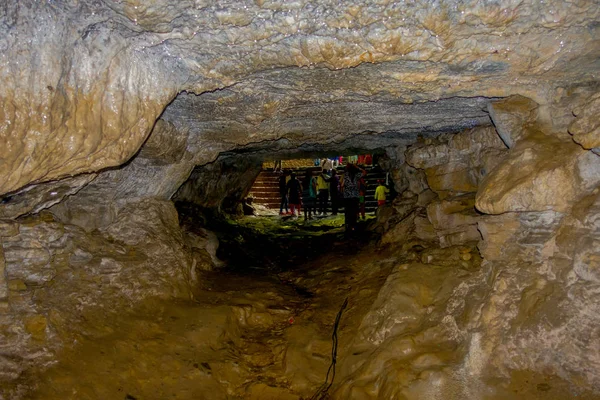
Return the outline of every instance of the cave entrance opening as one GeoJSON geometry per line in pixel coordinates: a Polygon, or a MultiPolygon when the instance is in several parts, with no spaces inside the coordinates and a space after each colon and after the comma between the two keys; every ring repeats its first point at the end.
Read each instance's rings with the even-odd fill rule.
{"type": "Polygon", "coordinates": [[[343,212],[344,203],[341,188],[346,166],[352,164],[365,171],[363,182],[364,210],[366,214],[371,215],[375,213],[378,204],[374,196],[375,190],[379,183],[384,183],[388,188],[391,184],[387,171],[383,169],[379,163],[382,154],[375,152],[347,156],[342,156],[327,154],[314,155],[310,158],[300,158],[263,161],[260,172],[254,181],[244,202],[250,207],[245,208],[245,213],[262,216],[277,215],[295,217],[304,217],[307,221],[313,218],[329,216],[343,212]],[[292,174],[296,177],[301,186],[302,190],[300,213],[294,208],[295,214],[291,209],[293,195],[286,186],[289,182],[292,174]],[[326,191],[328,199],[323,198],[326,191]],[[319,176],[323,176],[323,180],[319,180],[319,176]]]}
{"type": "MultiPolygon", "coordinates": [[[[349,242],[356,246],[368,243],[379,236],[375,229],[379,204],[375,197],[376,188],[381,185],[391,189],[387,196],[387,203],[391,203],[396,193],[386,167],[384,150],[367,150],[354,149],[342,153],[357,155],[340,156],[330,152],[304,153],[299,157],[276,158],[278,153],[269,158],[258,159],[251,155],[225,155],[218,162],[195,169],[190,179],[205,182],[204,186],[193,186],[198,194],[201,190],[210,191],[206,184],[209,171],[216,175],[223,186],[232,186],[217,208],[200,210],[188,202],[175,200],[182,222],[191,231],[198,223],[217,233],[220,245],[218,255],[229,267],[238,270],[250,269],[280,271],[313,259],[349,242]],[[355,223],[349,230],[341,185],[347,165],[356,166],[361,177],[362,201],[358,203],[355,223]],[[300,202],[299,207],[292,208],[293,197],[289,186],[292,173],[299,184],[296,201],[300,202]],[[307,182],[314,182],[313,198],[307,201],[306,196],[309,192],[307,182]],[[319,178],[326,189],[316,187],[319,178]]],[[[180,193],[191,193],[185,187],[180,193]]]]}

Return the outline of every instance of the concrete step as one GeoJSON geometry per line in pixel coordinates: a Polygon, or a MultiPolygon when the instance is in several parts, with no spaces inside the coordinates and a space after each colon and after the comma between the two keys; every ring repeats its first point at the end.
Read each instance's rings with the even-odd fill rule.
{"type": "Polygon", "coordinates": [[[263,184],[274,185],[278,185],[278,178],[276,179],[266,179],[263,177],[259,177],[255,180],[255,184],[263,184]]]}
{"type": "Polygon", "coordinates": [[[259,185],[261,186],[253,186],[251,190],[252,193],[257,192],[262,192],[275,194],[279,195],[279,187],[273,187],[265,186],[259,185]]]}
{"type": "Polygon", "coordinates": [[[266,181],[256,181],[252,186],[252,187],[257,186],[263,186],[270,187],[279,188],[279,182],[275,181],[274,182],[266,181]]]}
{"type": "Polygon", "coordinates": [[[272,191],[258,190],[254,190],[248,193],[254,197],[265,197],[276,198],[280,198],[280,196],[279,191],[275,191],[271,192],[272,191]]]}
{"type": "Polygon", "coordinates": [[[258,185],[273,186],[278,187],[279,183],[278,180],[272,180],[256,179],[254,185],[258,185]]]}
{"type": "Polygon", "coordinates": [[[270,204],[280,204],[280,199],[276,199],[260,198],[253,198],[253,202],[263,204],[269,203],[270,204]]]}

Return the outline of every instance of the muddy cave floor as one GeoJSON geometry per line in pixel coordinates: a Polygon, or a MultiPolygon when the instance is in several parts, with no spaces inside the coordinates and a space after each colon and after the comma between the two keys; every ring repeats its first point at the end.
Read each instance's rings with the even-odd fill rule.
{"type": "MultiPolygon", "coordinates": [[[[309,399],[323,382],[331,361],[332,335],[335,318],[345,298],[350,299],[339,326],[338,368],[349,351],[349,341],[358,333],[361,322],[377,297],[378,293],[395,266],[416,261],[429,251],[428,257],[443,258],[447,252],[436,249],[424,249],[421,244],[382,248],[367,228],[373,219],[362,222],[358,234],[350,238],[344,237],[342,216],[316,219],[307,224],[301,219],[273,217],[219,221],[223,229],[221,255],[227,259],[227,265],[219,270],[203,273],[193,300],[149,300],[125,312],[101,314],[89,318],[86,331],[79,334],[76,343],[62,352],[58,363],[44,371],[30,371],[29,378],[36,382],[32,399],[212,399],[309,399]]],[[[525,373],[514,375],[510,382],[494,382],[498,390],[490,399],[563,399],[567,392],[557,388],[551,377],[542,377],[525,373]]],[[[473,255],[462,266],[461,275],[466,276],[479,267],[480,260],[474,246],[459,249],[459,253],[473,255]]],[[[407,282],[418,279],[407,270],[407,282]]]]}

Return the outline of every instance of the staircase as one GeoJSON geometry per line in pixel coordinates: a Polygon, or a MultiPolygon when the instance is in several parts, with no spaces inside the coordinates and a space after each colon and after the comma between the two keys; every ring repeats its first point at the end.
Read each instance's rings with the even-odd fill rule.
{"type": "MultiPolygon", "coordinates": [[[[250,191],[249,196],[253,198],[253,203],[263,205],[269,209],[278,210],[280,205],[280,198],[278,181],[280,174],[269,168],[262,170],[256,179],[250,191]]],[[[375,189],[378,185],[377,180],[381,179],[385,181],[386,173],[378,167],[373,167],[369,166],[365,168],[367,172],[366,180],[367,184],[366,205],[366,212],[373,212],[377,207],[377,202],[374,198],[375,189]]],[[[314,175],[322,169],[319,167],[303,167],[288,170],[294,173],[301,182],[307,170],[312,170],[314,175]]],[[[339,165],[337,172],[341,179],[343,179],[344,167],[339,165]]],[[[339,210],[343,210],[342,203],[339,210]]],[[[328,208],[331,210],[331,203],[328,208]]]]}
{"type": "Polygon", "coordinates": [[[279,192],[279,185],[278,181],[280,174],[279,172],[275,172],[270,168],[268,169],[263,169],[257,177],[250,190],[249,196],[253,198],[253,204],[260,204],[270,209],[279,209],[281,198],[279,192]]]}

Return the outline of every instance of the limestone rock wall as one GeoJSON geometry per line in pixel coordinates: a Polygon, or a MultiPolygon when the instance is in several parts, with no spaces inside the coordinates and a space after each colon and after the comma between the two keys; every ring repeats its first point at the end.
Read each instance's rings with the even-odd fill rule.
{"type": "Polygon", "coordinates": [[[597,114],[600,107],[600,94],[596,93],[591,96],[583,106],[573,109],[573,112],[577,118],[571,125],[569,128],[569,133],[572,134],[575,141],[580,144],[586,149],[592,149],[597,153],[600,146],[600,127],[595,116],[597,114]]]}
{"type": "MultiPolygon", "coordinates": [[[[90,231],[110,225],[123,207],[150,199],[168,200],[188,177],[196,162],[193,155],[188,151],[188,132],[176,129],[173,125],[163,120],[158,120],[150,136],[133,159],[123,166],[103,171],[90,183],[51,208],[52,213],[63,221],[81,226],[90,231]]],[[[43,188],[47,185],[34,185],[35,188],[43,188]]],[[[12,198],[7,204],[14,203],[12,198]]],[[[40,203],[39,208],[45,205],[40,203]]]]}
{"type": "MultiPolygon", "coordinates": [[[[597,156],[591,152],[573,145],[571,137],[546,122],[535,105],[521,98],[513,98],[500,101],[491,106],[493,122],[498,128],[504,141],[510,145],[511,150],[506,160],[489,174],[479,187],[477,205],[478,210],[488,214],[499,214],[510,211],[542,211],[551,210],[561,212],[569,210],[578,199],[588,193],[600,184],[600,166],[597,156]]],[[[594,127],[588,123],[585,130],[592,135],[594,127]]],[[[585,120],[580,119],[571,125],[576,126],[585,120]]]]}
{"type": "Polygon", "coordinates": [[[598,196],[596,190],[575,206],[571,215],[552,211],[510,213],[480,221],[480,229],[485,236],[481,247],[485,270],[493,277],[491,293],[482,310],[480,324],[485,333],[481,344],[489,353],[488,368],[500,371],[507,376],[511,370],[541,371],[598,391],[599,385],[597,373],[600,363],[595,350],[598,345],[595,327],[598,323],[598,288],[597,267],[598,237],[597,218],[598,196]]]}
{"type": "Polygon", "coordinates": [[[383,224],[384,235],[382,239],[384,243],[400,243],[411,237],[439,243],[443,248],[478,241],[481,236],[476,226],[480,216],[475,208],[475,195],[480,182],[507,156],[508,150],[493,127],[481,127],[454,134],[448,134],[422,140],[407,149],[403,147],[388,152],[389,161],[384,162],[384,166],[391,172],[395,187],[400,194],[387,210],[380,212],[379,219],[383,224]]]}
{"type": "Polygon", "coordinates": [[[480,322],[485,334],[482,340],[482,346],[498,357],[489,357],[490,369],[496,368],[506,375],[512,370],[544,371],[596,391],[600,388],[597,373],[600,361],[594,349],[597,345],[593,326],[597,324],[597,281],[595,277],[597,253],[597,224],[600,157],[576,145],[562,132],[544,131],[544,124],[539,115],[528,118],[522,126],[515,126],[512,130],[518,138],[505,160],[482,181],[477,194],[476,207],[484,213],[501,215],[487,216],[477,223],[483,236],[480,247],[484,260],[484,268],[492,279],[490,296],[483,306],[480,322]]]}
{"type": "Polygon", "coordinates": [[[77,335],[86,334],[86,320],[108,318],[111,312],[130,307],[146,297],[189,297],[196,280],[195,268],[209,270],[210,266],[199,265],[210,261],[195,258],[179,227],[177,213],[170,201],[147,200],[122,208],[112,223],[103,229],[89,233],[79,226],[60,223],[48,212],[13,222],[2,222],[0,234],[2,254],[0,265],[0,328],[3,350],[0,360],[0,380],[5,382],[18,378],[24,371],[51,363],[57,350],[76,341],[77,335]]]}
{"type": "Polygon", "coordinates": [[[62,179],[45,183],[29,185],[3,198],[0,208],[0,217],[14,219],[26,214],[35,213],[59,203],[80,190],[96,178],[96,174],[82,174],[75,177],[62,179]]]}
{"type": "MultiPolygon", "coordinates": [[[[392,175],[404,192],[388,207],[380,211],[379,219],[384,223],[382,243],[417,252],[412,261],[396,268],[388,278],[354,338],[337,393],[338,398],[374,396],[412,398],[506,398],[518,393],[525,398],[538,398],[545,391],[556,398],[586,396],[600,392],[597,330],[598,322],[598,211],[600,184],[597,180],[600,157],[580,147],[570,139],[562,122],[553,123],[529,99],[511,98],[490,106],[498,135],[493,128],[480,128],[451,136],[429,139],[410,147],[402,154],[400,149],[387,153],[398,162],[392,175]],[[481,269],[469,265],[474,256],[473,243],[478,240],[481,269]],[[522,392],[519,380],[539,383],[536,390],[522,392]],[[412,273],[436,276],[412,283],[412,273]],[[437,285],[437,277],[444,277],[446,284],[437,285]],[[448,269],[435,270],[441,265],[453,266],[448,269]],[[442,248],[437,250],[431,248],[432,241],[442,248]],[[455,272],[463,278],[452,282],[455,272]]],[[[588,122],[585,129],[593,132],[594,126],[588,122]]]]}

